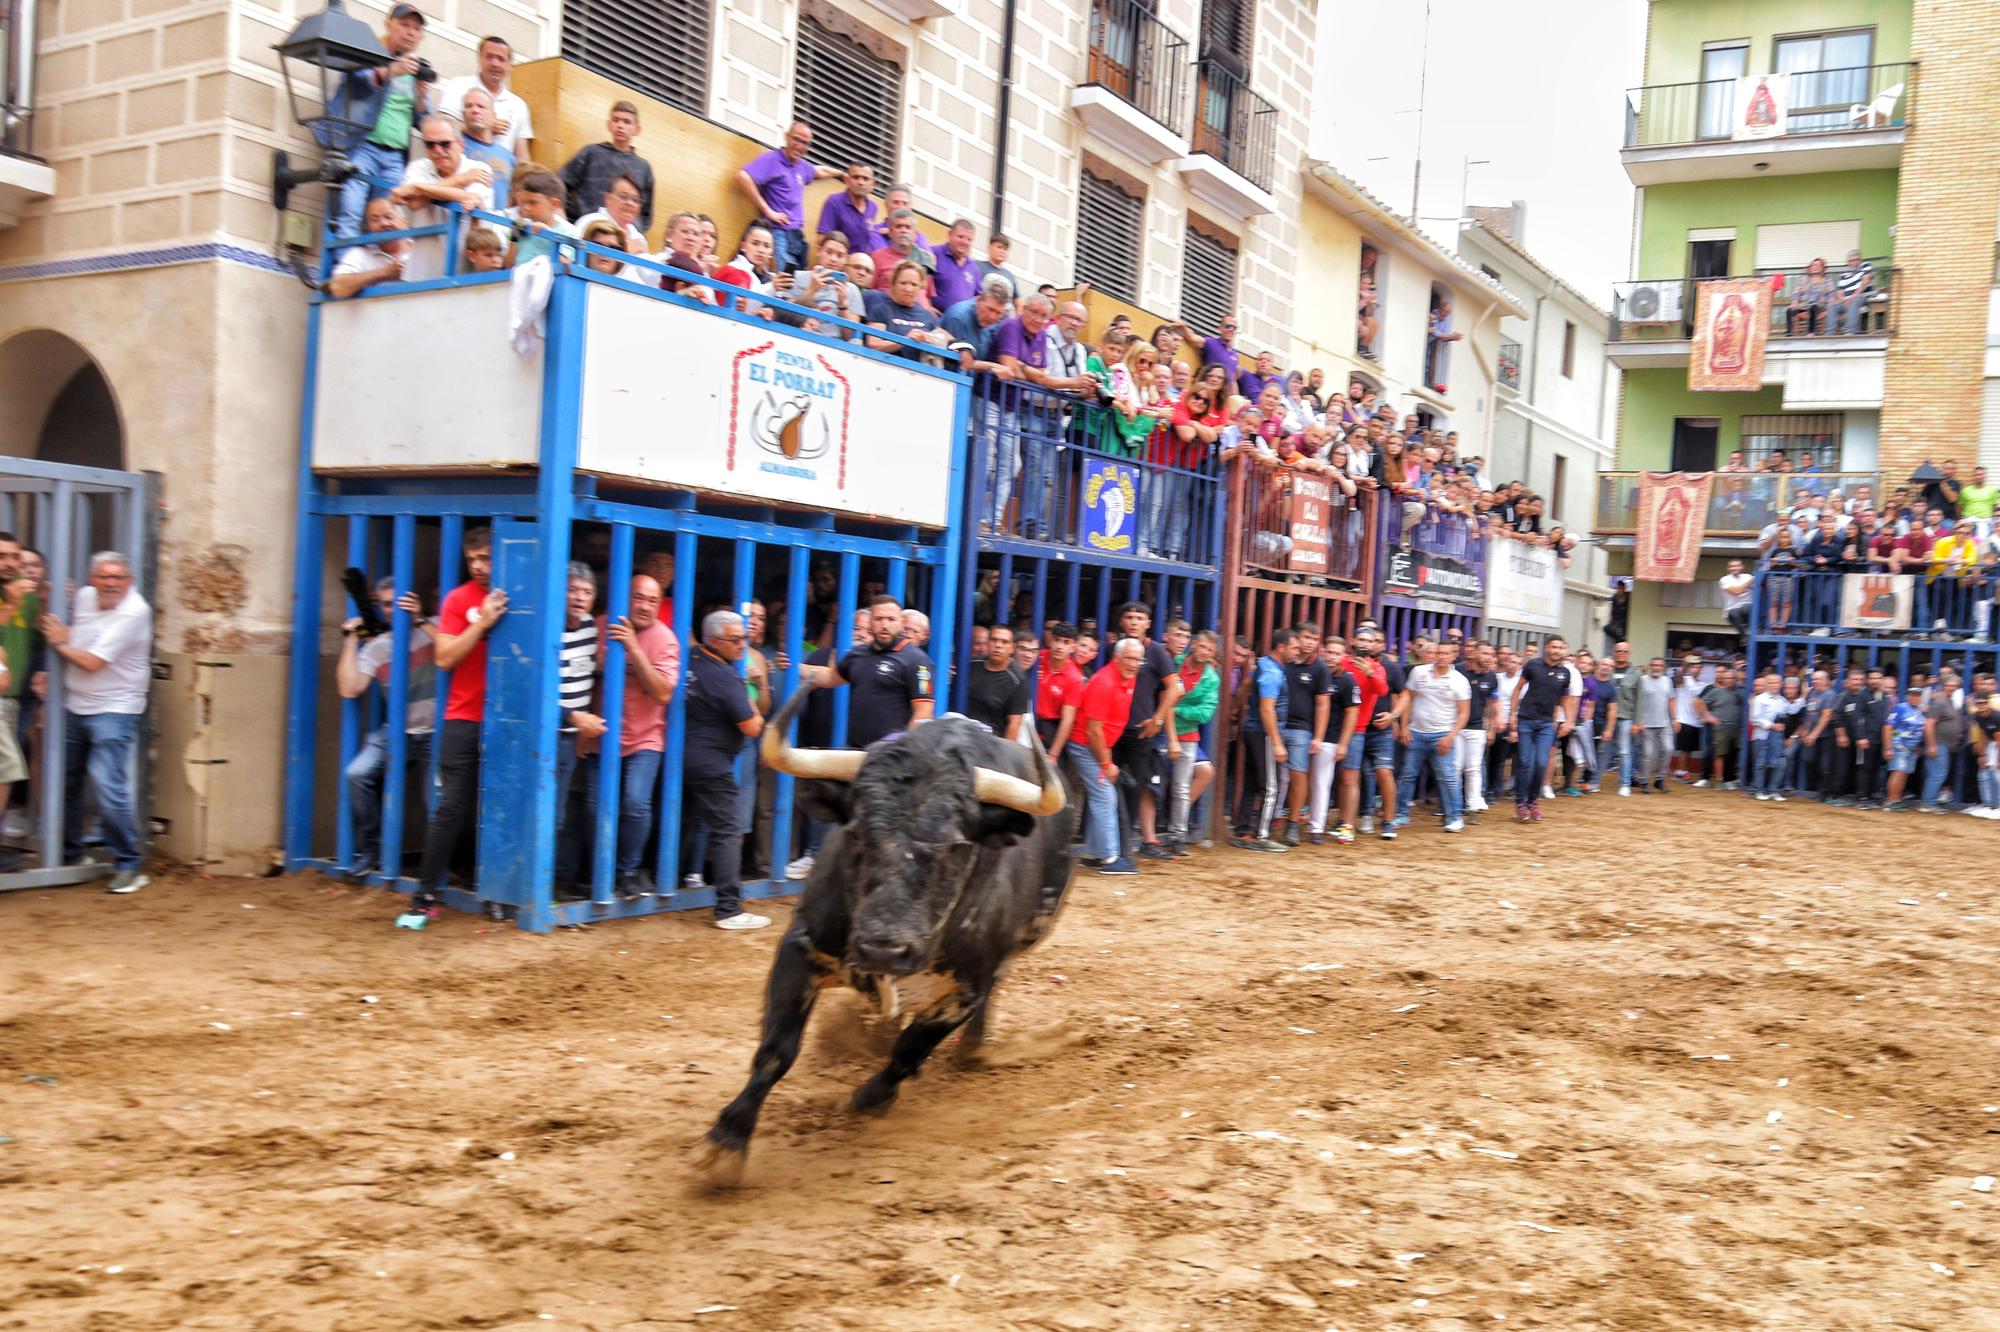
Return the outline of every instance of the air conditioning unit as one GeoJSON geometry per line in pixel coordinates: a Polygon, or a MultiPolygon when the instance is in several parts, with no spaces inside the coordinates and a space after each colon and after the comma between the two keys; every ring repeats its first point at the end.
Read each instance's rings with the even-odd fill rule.
{"type": "Polygon", "coordinates": [[[1683,300],[1684,284],[1677,280],[1659,282],[1644,282],[1628,284],[1624,293],[1624,317],[1627,322],[1640,324],[1679,323],[1683,320],[1683,300]]]}

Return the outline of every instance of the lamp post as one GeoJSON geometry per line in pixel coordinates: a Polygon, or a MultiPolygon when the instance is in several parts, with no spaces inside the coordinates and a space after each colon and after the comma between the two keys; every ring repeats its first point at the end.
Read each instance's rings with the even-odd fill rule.
{"type": "Polygon", "coordinates": [[[348,155],[372,126],[357,117],[349,75],[388,64],[391,58],[366,24],[346,12],[341,0],[327,0],[324,9],[303,19],[287,38],[273,48],[279,53],[293,119],[310,134],[323,153],[318,165],[294,167],[285,151],[274,152],[273,195],[275,208],[285,210],[292,189],[313,181],[337,186],[356,173],[348,155]],[[317,105],[301,102],[300,83],[318,92],[317,105]]]}

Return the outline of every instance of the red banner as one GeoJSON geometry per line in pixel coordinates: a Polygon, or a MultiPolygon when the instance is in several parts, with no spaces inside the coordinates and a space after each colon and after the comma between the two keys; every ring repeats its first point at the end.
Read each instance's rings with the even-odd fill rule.
{"type": "Polygon", "coordinates": [[[1764,354],[1771,321],[1772,293],[1770,278],[1696,281],[1697,296],[1688,366],[1689,390],[1755,392],[1763,387],[1764,354]]]}
{"type": "Polygon", "coordinates": [[[1328,570],[1328,559],[1331,483],[1324,478],[1295,472],[1292,477],[1291,511],[1289,531],[1293,543],[1288,566],[1293,571],[1324,575],[1328,570]]]}
{"type": "Polygon", "coordinates": [[[1687,583],[1695,579],[1713,483],[1713,473],[1641,473],[1634,557],[1635,577],[1642,582],[1687,583]]]}

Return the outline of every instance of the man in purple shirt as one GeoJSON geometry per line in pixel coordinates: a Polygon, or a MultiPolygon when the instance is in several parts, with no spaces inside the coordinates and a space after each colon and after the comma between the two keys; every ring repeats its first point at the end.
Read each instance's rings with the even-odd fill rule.
{"type": "Polygon", "coordinates": [[[942,310],[978,294],[982,274],[980,264],[970,257],[976,228],[972,220],[961,218],[954,221],[945,241],[933,250],[936,266],[934,281],[937,308],[942,310]]]}
{"type": "Polygon", "coordinates": [[[1020,314],[997,325],[994,334],[991,357],[1008,373],[1008,380],[988,379],[983,390],[989,404],[998,402],[998,411],[986,411],[988,471],[992,479],[991,505],[983,507],[983,515],[996,531],[1004,526],[1017,465],[1021,467],[1017,535],[1031,539],[1043,536],[1044,515],[1062,425],[1061,410],[1052,410],[1043,388],[1049,380],[1046,333],[1054,314],[1053,302],[1037,293],[1020,302],[1020,314]]]}
{"type": "Polygon", "coordinates": [[[1241,386],[1241,368],[1237,352],[1233,347],[1239,323],[1238,317],[1232,314],[1224,317],[1219,326],[1217,335],[1206,338],[1201,347],[1203,365],[1222,364],[1228,376],[1224,393],[1243,393],[1247,398],[1248,394],[1241,386]]]}
{"type": "Polygon", "coordinates": [[[837,231],[847,238],[850,253],[869,254],[884,242],[875,229],[881,209],[872,196],[875,180],[872,168],[866,164],[851,164],[845,176],[845,191],[828,196],[820,210],[817,232],[821,237],[837,231]]]}
{"type": "Polygon", "coordinates": [[[759,155],[738,172],[737,182],[759,217],[772,227],[776,272],[789,272],[804,266],[807,254],[803,231],[805,187],[824,176],[836,176],[840,173],[805,160],[813,139],[812,131],[802,122],[795,122],[787,130],[783,147],[759,155]]]}

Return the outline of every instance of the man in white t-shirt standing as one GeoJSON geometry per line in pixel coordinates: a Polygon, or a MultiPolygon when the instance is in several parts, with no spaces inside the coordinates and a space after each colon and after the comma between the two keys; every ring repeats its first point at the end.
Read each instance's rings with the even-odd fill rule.
{"type": "Polygon", "coordinates": [[[1406,689],[1410,696],[1403,738],[1407,746],[1400,782],[1396,827],[1406,827],[1419,773],[1426,762],[1430,763],[1443,806],[1446,833],[1458,833],[1464,828],[1458,764],[1456,760],[1457,738],[1468,720],[1471,692],[1469,681],[1454,666],[1458,645],[1447,641],[1429,644],[1425,651],[1426,660],[1407,672],[1406,689]]]}
{"type": "Polygon", "coordinates": [[[494,118],[493,137],[518,159],[525,155],[535,134],[528,104],[507,85],[513,54],[509,43],[500,36],[487,36],[481,40],[478,50],[478,74],[446,80],[440,85],[437,96],[437,111],[463,124],[462,104],[466,93],[474,87],[482,87],[490,96],[494,118]]]}
{"type": "MultiPolygon", "coordinates": [[[[433,116],[423,120],[418,133],[425,158],[412,162],[389,197],[408,211],[411,229],[440,225],[447,221],[446,202],[489,212],[494,209],[491,168],[466,158],[458,123],[442,116],[433,116]]],[[[404,267],[404,280],[416,281],[445,276],[445,234],[413,239],[404,267]]],[[[468,218],[461,222],[460,241],[467,227],[482,224],[468,218]]]]}
{"type": "Polygon", "coordinates": [[[151,672],[152,610],[133,586],[131,563],[124,555],[106,550],[91,557],[87,586],[77,592],[72,625],[44,613],[39,626],[49,649],[62,659],[66,709],[64,863],[82,863],[82,803],[86,777],[100,814],[104,842],[114,857],[114,873],[107,890],[120,894],[136,892],[149,881],[142,871],[134,798],[136,752],[140,717],[146,709],[151,672]]]}
{"type": "Polygon", "coordinates": [[[1718,581],[1724,600],[1725,615],[1740,636],[1748,638],[1754,577],[1746,572],[1742,559],[1731,559],[1728,564],[1728,570],[1718,581]]]}

